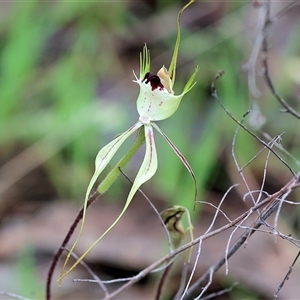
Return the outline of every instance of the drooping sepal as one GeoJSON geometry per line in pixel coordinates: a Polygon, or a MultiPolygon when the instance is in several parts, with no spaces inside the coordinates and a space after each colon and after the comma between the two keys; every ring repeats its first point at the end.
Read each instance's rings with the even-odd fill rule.
{"type": "Polygon", "coordinates": [[[159,127],[157,124],[153,123],[152,126],[163,136],[170,146],[174,152],[179,158],[186,168],[190,174],[193,180],[194,184],[194,201],[196,201],[197,197],[198,190],[197,189],[197,184],[195,175],[190,165],[184,156],[174,144],[168,137],[159,127]]]}
{"type": "MultiPolygon", "coordinates": [[[[83,209],[83,214],[81,226],[77,237],[67,256],[62,269],[60,277],[58,280],[59,283],[68,273],[70,273],[80,261],[72,266],[66,273],[65,268],[74,249],[77,244],[82,233],[85,221],[86,213],[87,202],[91,191],[93,187],[99,176],[111,160],[115,153],[119,149],[126,139],[139,129],[143,123],[137,122],[125,132],[118,136],[112,141],[102,148],[98,153],[95,162],[95,171],[91,179],[87,189],[83,209]]],[[[103,193],[109,188],[109,184],[108,186],[103,186],[102,190],[97,190],[101,193],[103,193]]]]}
{"type": "Polygon", "coordinates": [[[133,185],[129,193],[127,201],[131,201],[132,198],[136,192],[140,187],[143,184],[147,181],[152,178],[152,176],[156,173],[158,165],[156,148],[154,138],[153,130],[152,125],[144,125],[145,135],[145,140],[146,150],[143,162],[133,183],[133,185]]]}

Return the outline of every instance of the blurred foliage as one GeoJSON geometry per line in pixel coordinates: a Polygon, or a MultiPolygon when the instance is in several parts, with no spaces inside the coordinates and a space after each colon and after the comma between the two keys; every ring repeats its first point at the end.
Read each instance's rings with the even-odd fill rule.
{"type": "Polygon", "coordinates": [[[261,299],[255,292],[242,284],[238,283],[240,284],[235,285],[231,292],[229,293],[231,299],[248,299],[257,300],[261,299]]]}
{"type": "Polygon", "coordinates": [[[76,2],[71,4],[66,2],[50,3],[31,2],[14,4],[6,8],[8,17],[2,28],[3,35],[1,48],[0,101],[1,108],[0,115],[0,126],[5,129],[0,131],[1,147],[9,144],[22,145],[23,149],[33,144],[32,155],[41,155],[41,162],[46,161],[45,165],[54,184],[63,195],[69,197],[82,195],[91,172],[92,162],[97,149],[101,144],[102,128],[113,128],[121,122],[123,117],[118,111],[115,115],[115,121],[111,123],[112,109],[105,110],[106,104],[103,100],[97,101],[97,86],[100,80],[105,77],[112,64],[118,65],[118,61],[114,58],[115,53],[107,42],[107,32],[122,24],[123,8],[121,3],[107,15],[106,3],[84,3],[76,2]]]}
{"type": "MultiPolygon", "coordinates": [[[[182,1],[120,1],[68,2],[62,1],[38,2],[0,2],[0,141],[1,164],[8,164],[17,159],[16,153],[27,153],[26,160],[21,161],[13,168],[0,170],[1,178],[7,178],[10,187],[37,166],[42,165],[61,197],[83,201],[84,193],[93,171],[95,155],[101,147],[136,121],[135,100],[138,94],[138,86],[132,82],[132,68],[138,73],[139,53],[145,43],[150,47],[153,73],[160,68],[162,64],[169,65],[176,36],[176,16],[182,1]]],[[[226,189],[223,184],[226,176],[219,166],[231,156],[232,139],[237,126],[226,114],[216,100],[211,97],[210,86],[219,70],[225,70],[225,74],[216,84],[220,99],[237,119],[241,120],[243,115],[252,106],[247,85],[247,74],[242,72],[242,66],[249,58],[253,46],[254,28],[245,23],[245,15],[254,13],[251,1],[229,2],[223,1],[213,14],[202,21],[187,22],[193,11],[210,9],[207,0],[195,4],[182,15],[182,35],[175,92],[181,90],[184,83],[196,66],[201,66],[197,78],[198,83],[184,99],[178,112],[169,120],[159,125],[188,160],[196,175],[199,191],[199,199],[205,199],[207,191],[213,186],[226,189]]],[[[157,135],[159,166],[157,174],[144,188],[153,187],[149,196],[160,197],[169,202],[166,206],[182,205],[193,211],[193,182],[179,160],[164,140],[157,135]]],[[[298,110],[300,105],[297,99],[299,91],[295,86],[299,82],[289,62],[300,55],[298,38],[300,29],[299,23],[286,39],[284,49],[276,43],[271,46],[278,50],[274,55],[284,67],[275,66],[274,81],[281,94],[298,110]]],[[[268,121],[262,129],[272,136],[283,133],[285,147],[299,159],[299,134],[295,128],[299,128],[299,121],[288,115],[279,112],[280,106],[268,91],[263,88],[264,96],[259,101],[259,106],[268,121]]],[[[236,153],[241,165],[247,163],[262,147],[248,134],[241,132],[237,137],[236,153]]],[[[276,178],[290,177],[290,173],[276,158],[269,167],[276,178]]],[[[109,194],[125,200],[122,190],[125,179],[117,182],[109,194]]],[[[231,296],[236,299],[256,296],[234,289],[231,296]]],[[[138,155],[131,167],[124,171],[130,174],[137,170],[136,165],[141,163],[138,155]]],[[[250,167],[262,171],[262,159],[254,162],[250,167]]],[[[20,262],[21,278],[28,271],[32,266],[23,266],[20,262]]],[[[296,170],[300,167],[290,158],[283,156],[296,170]]],[[[34,275],[30,273],[26,280],[34,280],[34,275]]]]}
{"type": "Polygon", "coordinates": [[[21,251],[18,255],[17,263],[15,269],[15,277],[14,281],[17,285],[15,292],[28,297],[37,299],[41,298],[44,292],[44,284],[39,278],[36,268],[36,263],[34,257],[34,249],[27,244],[21,251]]]}
{"type": "MultiPolygon", "coordinates": [[[[162,16],[175,7],[176,3],[159,1],[151,6],[142,3],[120,2],[112,4],[108,2],[48,2],[12,3],[4,5],[5,17],[1,22],[0,101],[0,138],[2,149],[19,147],[23,150],[31,146],[32,157],[39,156],[39,163],[45,166],[52,181],[61,196],[81,199],[92,172],[94,158],[99,148],[135,121],[135,98],[139,88],[132,83],[131,69],[138,71],[138,53],[146,42],[151,50],[153,66],[159,68],[162,62],[168,66],[176,36],[176,12],[170,22],[171,31],[161,29],[161,34],[149,31],[147,20],[153,18],[159,21],[162,16]]],[[[195,22],[185,27],[184,15],[188,16],[201,2],[183,14],[183,36],[180,50],[178,76],[174,91],[179,90],[196,65],[200,66],[197,85],[185,99],[176,115],[160,125],[188,159],[195,172],[199,187],[199,198],[204,198],[206,189],[218,180],[216,165],[224,151],[230,155],[232,138],[236,125],[222,110],[216,100],[210,96],[210,85],[216,73],[221,69],[227,72],[217,84],[219,96],[231,112],[239,119],[251,106],[248,96],[246,75],[241,74],[241,66],[250,56],[251,44],[243,34],[246,27],[242,18],[246,4],[230,2],[219,7],[217,24],[213,19],[205,24],[195,22]]],[[[152,183],[158,196],[164,196],[171,204],[184,205],[192,209],[192,182],[176,156],[171,153],[167,144],[158,138],[159,170],[152,183]]],[[[248,134],[240,134],[238,139],[239,159],[245,164],[260,148],[248,134]]],[[[260,105],[267,117],[274,134],[281,133],[284,129],[278,127],[274,114],[278,115],[279,105],[274,101],[263,100],[260,105]]],[[[292,37],[286,49],[288,56],[295,51],[296,45],[292,37]]],[[[293,122],[288,115],[285,119],[290,127],[293,122]]],[[[112,194],[121,195],[118,186],[112,194]]],[[[18,167],[26,170],[26,162],[18,167]]],[[[289,137],[293,138],[294,132],[288,132],[289,137]]],[[[281,83],[280,88],[289,93],[281,83]]],[[[203,11],[208,7],[203,5],[203,11]]]]}

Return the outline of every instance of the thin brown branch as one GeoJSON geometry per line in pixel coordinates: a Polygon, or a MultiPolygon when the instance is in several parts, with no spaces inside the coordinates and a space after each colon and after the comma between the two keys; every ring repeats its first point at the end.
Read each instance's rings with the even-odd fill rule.
{"type": "MultiPolygon", "coordinates": [[[[216,264],[209,268],[206,273],[205,273],[192,285],[191,286],[187,292],[186,295],[185,299],[193,297],[196,297],[198,293],[202,290],[202,285],[209,280],[210,276],[218,271],[234,253],[238,250],[255,231],[258,228],[262,225],[260,218],[255,225],[254,226],[254,227],[244,232],[236,242],[232,245],[227,254],[222,257],[216,264]]],[[[275,206],[272,211],[272,212],[276,210],[276,206],[275,206]]],[[[269,208],[268,212],[271,214],[271,210],[269,208]]]]}
{"type": "MultiPolygon", "coordinates": [[[[107,297],[104,299],[111,299],[118,295],[123,291],[142,279],[151,272],[163,264],[167,263],[169,261],[191,247],[228,229],[235,226],[246,216],[254,212],[267,204],[273,203],[268,208],[263,210],[261,216],[251,229],[247,230],[230,249],[227,255],[222,258],[213,268],[217,271],[220,267],[224,265],[225,261],[235,253],[243,244],[246,240],[248,236],[253,234],[256,230],[258,228],[263,224],[262,219],[266,219],[275,211],[280,200],[277,199],[288,191],[292,191],[299,186],[299,174],[294,178],[290,181],[281,189],[268,197],[239,216],[231,222],[209,233],[205,234],[182,246],[176,249],[150,265],[135,276],[129,281],[113,292],[107,297]]],[[[190,287],[188,291],[188,295],[198,289],[199,285],[200,285],[210,276],[206,273],[196,282],[200,282],[198,286],[194,284],[190,287]]]]}
{"type": "MultiPolygon", "coordinates": [[[[51,298],[51,284],[55,268],[57,264],[60,257],[65,249],[65,248],[67,244],[71,238],[77,226],[82,219],[83,215],[83,212],[84,208],[82,207],[70,228],[63,241],[61,245],[58,249],[52,260],[48,273],[47,277],[46,288],[46,300],[50,300],[51,298]]],[[[94,192],[89,198],[87,202],[86,208],[87,208],[101,196],[98,192],[94,192]]]]}
{"type": "MultiPolygon", "coordinates": [[[[287,167],[292,174],[293,174],[294,178],[297,178],[297,175],[284,159],[273,150],[265,141],[261,139],[255,134],[250,130],[242,123],[233,116],[231,112],[227,109],[219,98],[217,94],[217,89],[216,91],[215,85],[216,81],[222,76],[223,76],[225,72],[224,71],[220,71],[216,76],[211,86],[212,94],[213,97],[217,99],[221,106],[229,117],[235,122],[248,133],[257,140],[274,154],[279,160],[281,162],[287,167]]],[[[250,112],[246,112],[247,115],[250,112]]]]}
{"type": "MultiPolygon", "coordinates": [[[[108,291],[105,285],[101,279],[93,272],[91,268],[90,268],[83,260],[78,263],[83,266],[86,270],[93,278],[93,282],[99,283],[98,284],[103,291],[105,295],[108,295],[108,291]]],[[[70,250],[65,248],[64,250],[71,254],[71,256],[77,260],[79,259],[79,255],[78,257],[75,253],[68,251],[70,250]]],[[[79,282],[80,280],[73,279],[73,282],[79,282]]]]}
{"type": "Polygon", "coordinates": [[[24,297],[14,293],[4,291],[0,291],[0,295],[1,295],[12,298],[12,299],[25,300],[31,300],[31,299],[24,297]]]}
{"type": "MultiPolygon", "coordinates": [[[[277,17],[271,19],[270,16],[270,4],[271,6],[270,0],[269,0],[265,3],[266,7],[266,12],[263,30],[262,31],[263,40],[262,45],[262,58],[263,72],[266,83],[270,90],[273,95],[284,108],[285,109],[284,111],[291,114],[292,115],[297,118],[300,119],[300,114],[289,105],[278,92],[275,87],[270,75],[269,69],[268,58],[268,43],[267,39],[268,33],[270,29],[271,24],[281,16],[291,9],[294,5],[294,3],[290,4],[281,14],[279,13],[278,12],[277,17]]],[[[294,2],[298,2],[300,1],[296,1],[294,2]]]]}
{"type": "MultiPolygon", "coordinates": [[[[168,239],[168,242],[170,251],[172,251],[173,248],[170,234],[168,229],[164,221],[161,216],[161,215],[158,211],[155,206],[150,199],[143,191],[140,187],[138,190],[140,193],[147,201],[158,217],[160,221],[160,222],[164,228],[165,231],[168,239]]],[[[132,184],[133,184],[133,182],[124,172],[120,167],[119,169],[120,173],[132,184]]]]}
{"type": "Polygon", "coordinates": [[[294,178],[290,181],[280,190],[271,196],[266,199],[260,203],[265,203],[265,200],[269,199],[267,206],[264,208],[260,216],[250,229],[246,230],[240,237],[231,247],[227,253],[213,266],[209,268],[206,273],[202,275],[202,277],[197,280],[189,289],[187,293],[188,297],[194,297],[201,288],[204,283],[209,280],[212,272],[216,273],[226,262],[249,238],[260,226],[265,224],[265,220],[276,210],[281,201],[282,200],[278,198],[281,196],[287,197],[293,190],[299,187],[299,183],[300,173],[298,173],[296,179],[294,178]]]}
{"type": "Polygon", "coordinates": [[[216,298],[217,297],[225,294],[231,292],[236,285],[238,285],[238,283],[236,282],[234,283],[228,288],[222,290],[218,292],[215,292],[206,296],[200,299],[203,300],[207,300],[212,298],[216,298]]]}
{"type": "Polygon", "coordinates": [[[284,285],[285,283],[289,278],[289,277],[291,274],[296,263],[300,256],[300,252],[299,250],[292,264],[289,268],[289,270],[281,283],[278,288],[276,293],[274,295],[274,300],[276,300],[278,297],[278,295],[280,291],[284,285]]]}
{"type": "Polygon", "coordinates": [[[163,287],[164,284],[170,271],[173,264],[173,262],[167,266],[163,272],[161,277],[159,283],[156,293],[155,300],[159,300],[160,299],[163,287]]]}

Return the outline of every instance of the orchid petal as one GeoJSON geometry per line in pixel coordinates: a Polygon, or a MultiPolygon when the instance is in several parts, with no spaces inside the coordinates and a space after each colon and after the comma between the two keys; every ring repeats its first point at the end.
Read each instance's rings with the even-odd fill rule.
{"type": "Polygon", "coordinates": [[[157,155],[154,138],[152,124],[150,125],[144,125],[146,150],[145,155],[143,162],[135,179],[134,181],[126,202],[130,202],[132,198],[141,185],[147,181],[152,178],[152,176],[156,173],[158,164],[157,159],[157,155]]]}
{"type": "Polygon", "coordinates": [[[189,172],[194,182],[194,188],[195,192],[194,201],[196,201],[197,195],[197,187],[196,178],[192,169],[185,157],[183,155],[173,143],[163,131],[159,128],[157,124],[153,123],[151,123],[153,127],[154,128],[162,135],[171,147],[175,153],[180,159],[186,168],[189,172]]]}
{"type": "Polygon", "coordinates": [[[129,136],[133,134],[136,130],[142,126],[141,122],[137,122],[125,132],[118,136],[111,142],[102,148],[98,153],[96,157],[95,164],[95,172],[88,186],[85,199],[87,200],[93,186],[101,173],[108,164],[116,152],[129,136]]]}
{"type": "Polygon", "coordinates": [[[183,90],[183,94],[185,94],[189,92],[194,86],[197,82],[194,81],[197,73],[198,73],[199,69],[199,67],[196,67],[194,72],[189,79],[185,86],[183,90]]]}
{"type": "MultiPolygon", "coordinates": [[[[72,271],[84,258],[93,247],[112,229],[121,218],[127,209],[132,200],[132,199],[136,192],[142,184],[149,180],[156,172],[157,168],[157,154],[154,139],[152,126],[147,124],[144,128],[146,148],[145,156],[139,171],[135,179],[122,211],[112,224],[109,227],[86,251],[82,254],[68,271],[61,275],[60,280],[72,271]]],[[[138,123],[131,127],[131,131],[132,130],[138,123]]],[[[126,134],[128,138],[128,130],[123,136],[126,134]]]]}
{"type": "Polygon", "coordinates": [[[143,52],[141,53],[140,54],[140,78],[141,80],[145,77],[146,73],[150,72],[150,52],[147,48],[146,44],[143,48],[143,52]]]}
{"type": "Polygon", "coordinates": [[[101,173],[105,168],[108,164],[118,149],[119,149],[126,139],[141,127],[143,123],[137,122],[125,132],[118,136],[112,141],[102,148],[98,153],[95,162],[95,171],[88,186],[85,198],[83,213],[82,221],[80,229],[77,237],[67,256],[62,269],[60,277],[58,281],[60,282],[62,278],[66,276],[77,264],[75,265],[65,273],[64,272],[65,267],[82,233],[84,225],[86,213],[86,209],[88,198],[93,187],[96,181],[101,173]]]}

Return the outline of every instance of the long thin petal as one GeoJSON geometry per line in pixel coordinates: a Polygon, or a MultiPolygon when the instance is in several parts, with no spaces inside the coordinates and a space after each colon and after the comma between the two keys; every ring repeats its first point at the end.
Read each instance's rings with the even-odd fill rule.
{"type": "Polygon", "coordinates": [[[157,169],[157,156],[152,127],[149,125],[145,125],[144,128],[145,132],[145,136],[146,150],[145,156],[139,171],[135,179],[123,209],[119,215],[115,220],[103,234],[91,245],[73,265],[69,270],[62,275],[60,279],[61,279],[71,272],[84,258],[93,247],[112,229],[121,218],[127,209],[132,200],[132,199],[136,192],[142,184],[149,180],[155,173],[157,169]]]}
{"type": "Polygon", "coordinates": [[[145,77],[146,73],[150,72],[150,52],[147,48],[146,43],[143,48],[143,52],[141,53],[140,54],[140,80],[141,80],[145,77]]]}
{"type": "Polygon", "coordinates": [[[122,134],[118,136],[111,142],[101,149],[97,155],[95,162],[95,171],[88,186],[86,194],[85,201],[86,202],[88,198],[92,188],[94,185],[97,179],[101,173],[108,164],[116,152],[129,136],[133,134],[136,130],[142,126],[141,122],[137,122],[125,132],[122,134]]]}
{"type": "Polygon", "coordinates": [[[168,137],[155,123],[151,123],[152,126],[164,137],[175,153],[180,159],[186,168],[189,172],[194,182],[194,187],[195,191],[194,195],[194,201],[196,201],[197,195],[197,187],[196,178],[192,169],[185,157],[183,155],[173,143],[168,137]]]}
{"type": "Polygon", "coordinates": [[[195,79],[197,72],[198,74],[199,69],[198,65],[195,69],[194,73],[191,76],[185,86],[183,90],[184,95],[185,94],[189,92],[194,86],[196,84],[195,79]]]}
{"type": "Polygon", "coordinates": [[[128,196],[127,202],[131,200],[134,195],[141,185],[150,179],[156,172],[158,164],[157,159],[157,155],[154,138],[152,126],[150,125],[144,125],[145,135],[146,152],[145,155],[143,162],[135,179],[133,183],[133,185],[128,196]]]}
{"type": "Polygon", "coordinates": [[[139,128],[143,125],[139,121],[125,132],[117,137],[111,142],[102,148],[97,155],[95,162],[95,171],[88,186],[85,198],[83,214],[81,225],[78,235],[76,239],[67,256],[62,269],[60,277],[57,282],[60,282],[75,266],[75,265],[65,273],[64,271],[67,263],[82,233],[85,221],[86,211],[86,207],[89,195],[96,181],[101,173],[105,168],[108,164],[116,152],[128,137],[134,133],[139,128]]]}

